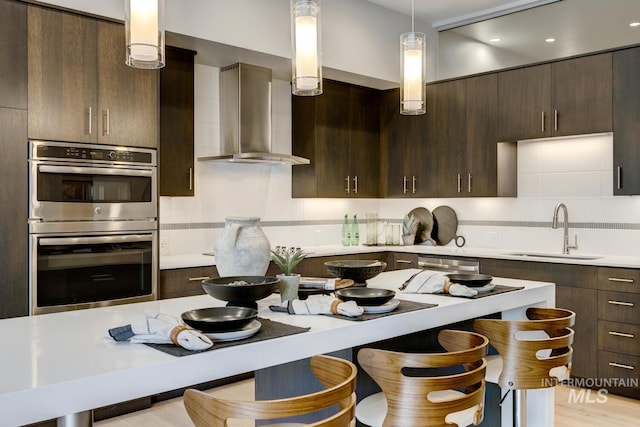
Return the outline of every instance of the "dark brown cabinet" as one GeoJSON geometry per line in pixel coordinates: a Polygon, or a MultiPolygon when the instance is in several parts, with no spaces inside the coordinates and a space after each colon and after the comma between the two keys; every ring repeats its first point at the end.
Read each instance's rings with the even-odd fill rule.
{"type": "Polygon", "coordinates": [[[205,293],[201,284],[202,280],[219,277],[215,266],[210,266],[206,267],[197,267],[173,269],[161,270],[158,294],[159,299],[175,298],[187,296],[200,295],[205,293]]]}
{"type": "Polygon", "coordinates": [[[574,327],[575,333],[573,348],[572,370],[570,374],[584,378],[596,378],[598,357],[597,334],[598,321],[596,317],[598,300],[597,289],[597,267],[576,265],[490,259],[482,259],[480,265],[480,272],[500,277],[505,277],[539,281],[552,282],[556,284],[556,306],[574,311],[577,315],[574,327]]]}
{"type": "Polygon", "coordinates": [[[439,197],[460,197],[515,196],[517,191],[516,143],[497,143],[497,74],[479,76],[435,84],[436,100],[436,137],[439,149],[438,180],[438,189],[437,193],[439,197]]]}
{"type": "Polygon", "coordinates": [[[379,91],[333,81],[325,81],[323,85],[323,94],[315,97],[304,97],[292,96],[292,118],[293,154],[311,159],[311,164],[292,167],[292,197],[377,197],[379,193],[379,167],[380,163],[379,134],[379,91]]]}
{"type": "Polygon", "coordinates": [[[640,195],[640,168],[638,162],[640,158],[640,119],[640,99],[636,95],[640,90],[640,77],[637,72],[640,62],[640,47],[613,52],[613,138],[614,142],[613,153],[614,160],[613,169],[613,195],[640,195]]]}
{"type": "Polygon", "coordinates": [[[11,1],[0,0],[0,107],[27,109],[27,81],[25,77],[27,73],[27,5],[11,1]]]}
{"type": "Polygon", "coordinates": [[[194,58],[195,52],[176,48],[166,47],[166,66],[160,70],[160,132],[159,155],[159,187],[161,196],[194,196],[194,190],[194,58]]]}
{"type": "Polygon", "coordinates": [[[0,259],[0,318],[14,317],[28,315],[28,235],[27,220],[28,216],[27,149],[27,110],[7,108],[0,108],[0,169],[5,177],[5,183],[0,188],[0,203],[3,207],[0,211],[0,251],[3,255],[0,259]]]}
{"type": "Polygon", "coordinates": [[[506,141],[604,132],[612,130],[612,53],[599,54],[534,66],[505,71],[498,73],[498,141],[506,141]]]}
{"type": "Polygon", "coordinates": [[[383,176],[381,182],[381,190],[382,196],[387,198],[406,197],[433,197],[437,195],[437,175],[438,167],[437,142],[435,138],[435,85],[427,85],[427,111],[425,115],[412,116],[400,114],[399,101],[399,88],[381,93],[380,122],[381,162],[381,169],[383,176]]]}
{"type": "Polygon", "coordinates": [[[29,117],[29,138],[36,138],[78,142],[101,143],[130,146],[156,147],[158,139],[158,70],[137,70],[124,65],[125,51],[124,26],[118,24],[30,5],[28,9],[29,117]]]}
{"type": "MultiPolygon", "coordinates": [[[[598,355],[598,377],[603,378],[624,378],[638,382],[640,378],[640,342],[638,338],[640,334],[640,270],[635,269],[599,267],[598,272],[598,355]]],[[[640,390],[636,387],[618,387],[614,393],[636,398],[640,398],[640,390]]]]}

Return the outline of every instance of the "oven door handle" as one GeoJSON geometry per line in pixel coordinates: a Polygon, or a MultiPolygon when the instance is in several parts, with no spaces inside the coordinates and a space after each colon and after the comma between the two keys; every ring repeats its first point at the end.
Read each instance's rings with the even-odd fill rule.
{"type": "Polygon", "coordinates": [[[40,246],[69,245],[100,244],[109,243],[143,242],[141,241],[153,241],[153,235],[118,235],[116,236],[106,236],[84,237],[47,238],[40,238],[38,242],[40,246]]]}
{"type": "Polygon", "coordinates": [[[104,168],[88,167],[66,166],[44,165],[40,165],[38,170],[43,173],[60,173],[83,174],[106,175],[140,176],[149,177],[153,175],[152,170],[144,170],[116,168],[104,168]]]}

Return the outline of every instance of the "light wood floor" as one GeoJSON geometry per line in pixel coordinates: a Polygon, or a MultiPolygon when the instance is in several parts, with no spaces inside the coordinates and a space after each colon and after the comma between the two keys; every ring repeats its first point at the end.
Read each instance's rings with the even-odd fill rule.
{"type": "MultiPolygon", "coordinates": [[[[598,396],[592,391],[588,399],[584,399],[583,403],[575,403],[575,393],[573,402],[570,397],[570,388],[566,386],[556,386],[555,427],[627,427],[640,425],[640,401],[612,395],[608,395],[605,403],[598,403],[598,396]]],[[[188,427],[192,426],[184,408],[181,397],[155,404],[152,408],[94,423],[96,427],[188,427]]],[[[253,380],[246,380],[237,383],[212,389],[210,393],[224,396],[233,399],[250,399],[254,398],[253,380]]],[[[253,422],[238,421],[234,424],[229,427],[253,427],[253,422]]]]}

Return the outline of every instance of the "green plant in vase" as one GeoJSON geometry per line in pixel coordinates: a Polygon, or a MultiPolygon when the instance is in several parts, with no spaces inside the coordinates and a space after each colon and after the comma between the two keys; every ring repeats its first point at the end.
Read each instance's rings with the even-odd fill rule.
{"type": "Polygon", "coordinates": [[[298,264],[307,256],[302,249],[299,249],[294,252],[287,251],[284,255],[271,250],[271,260],[281,269],[282,273],[277,275],[277,277],[280,281],[280,290],[281,302],[290,301],[297,298],[300,278],[300,274],[293,273],[293,271],[298,264]]]}

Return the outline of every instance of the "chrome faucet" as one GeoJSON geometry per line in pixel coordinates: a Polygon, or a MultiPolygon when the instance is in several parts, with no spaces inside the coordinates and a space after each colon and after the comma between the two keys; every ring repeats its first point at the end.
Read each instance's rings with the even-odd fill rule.
{"type": "Polygon", "coordinates": [[[573,245],[569,245],[568,224],[569,224],[567,207],[564,203],[560,203],[555,206],[552,224],[553,229],[558,229],[558,214],[561,208],[563,210],[564,218],[563,227],[564,231],[563,244],[563,254],[569,254],[571,249],[578,249],[577,239],[577,235],[574,235],[575,240],[573,245]]]}

